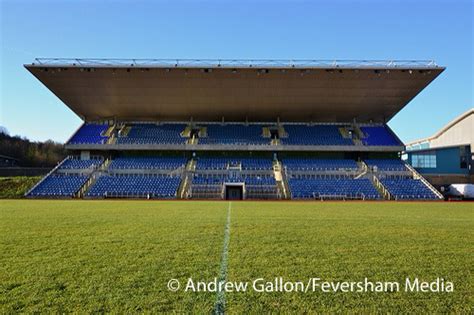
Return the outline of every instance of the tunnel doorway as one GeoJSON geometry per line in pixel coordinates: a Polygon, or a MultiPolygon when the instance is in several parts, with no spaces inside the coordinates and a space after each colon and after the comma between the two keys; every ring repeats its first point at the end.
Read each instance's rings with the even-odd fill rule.
{"type": "Polygon", "coordinates": [[[228,200],[243,200],[243,185],[239,184],[240,185],[226,185],[225,188],[225,199],[228,200]]]}

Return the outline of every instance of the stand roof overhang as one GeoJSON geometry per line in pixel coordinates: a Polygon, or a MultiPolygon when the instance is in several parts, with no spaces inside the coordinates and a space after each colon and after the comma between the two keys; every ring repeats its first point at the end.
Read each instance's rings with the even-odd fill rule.
{"type": "Polygon", "coordinates": [[[418,61],[309,61],[258,60],[254,61],[230,60],[160,60],[86,59],[36,59],[34,63],[24,66],[73,111],[84,120],[117,119],[127,121],[145,121],[150,120],[173,121],[220,121],[223,116],[226,121],[276,121],[349,122],[355,119],[359,122],[387,122],[406,105],[445,69],[432,62],[418,61]]]}

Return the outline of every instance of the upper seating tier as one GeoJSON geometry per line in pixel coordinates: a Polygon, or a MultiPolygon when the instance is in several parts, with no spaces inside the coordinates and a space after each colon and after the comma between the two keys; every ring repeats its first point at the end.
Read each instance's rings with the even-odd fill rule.
{"type": "Polygon", "coordinates": [[[368,126],[360,128],[366,137],[362,139],[362,144],[370,146],[398,146],[402,145],[387,128],[386,126],[368,126]]]}
{"type": "Polygon", "coordinates": [[[107,142],[108,137],[103,135],[107,130],[109,126],[104,124],[84,123],[80,128],[71,138],[67,144],[103,144],[107,142]]]}
{"type": "Polygon", "coordinates": [[[343,137],[339,130],[339,126],[335,125],[315,125],[311,126],[307,125],[285,125],[284,128],[288,135],[288,138],[281,138],[281,143],[287,145],[354,145],[352,139],[343,137]]]}
{"type": "Polygon", "coordinates": [[[270,145],[270,139],[262,137],[262,125],[243,125],[235,124],[223,125],[209,124],[207,127],[207,137],[199,138],[199,144],[209,144],[232,145],[270,145]]]}
{"type": "Polygon", "coordinates": [[[142,123],[140,124],[131,124],[128,134],[124,136],[118,136],[117,141],[118,144],[138,144],[136,145],[145,144],[186,144],[187,138],[182,137],[181,134],[184,130],[187,124],[173,124],[169,123],[163,124],[148,124],[142,123]]]}

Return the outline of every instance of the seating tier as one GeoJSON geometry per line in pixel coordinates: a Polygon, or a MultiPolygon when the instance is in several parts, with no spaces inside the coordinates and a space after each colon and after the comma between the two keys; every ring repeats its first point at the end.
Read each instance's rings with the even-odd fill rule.
{"type": "Polygon", "coordinates": [[[327,159],[305,158],[286,158],[282,160],[283,167],[290,171],[318,171],[341,170],[357,170],[358,168],[356,161],[348,159],[327,159]]]}
{"type": "Polygon", "coordinates": [[[82,125],[78,131],[72,136],[68,143],[69,144],[103,144],[107,142],[108,137],[104,136],[104,132],[110,127],[108,125],[102,124],[87,123],[82,125]]]}
{"type": "Polygon", "coordinates": [[[118,157],[120,158],[113,159],[109,167],[110,170],[121,169],[119,170],[130,169],[163,169],[167,170],[176,169],[182,167],[184,168],[186,164],[186,158],[178,157],[118,157]]]}
{"type": "Polygon", "coordinates": [[[262,137],[262,125],[240,125],[236,124],[222,125],[217,125],[211,124],[207,126],[207,137],[199,138],[199,144],[209,144],[232,145],[270,145],[270,139],[262,137]]]}
{"type": "Polygon", "coordinates": [[[378,199],[380,198],[379,194],[368,178],[355,179],[350,177],[341,177],[337,178],[327,177],[300,177],[298,178],[290,178],[288,181],[292,199],[303,199],[326,198],[332,198],[343,199],[347,198],[364,199],[378,199]]]}
{"type": "Polygon", "coordinates": [[[421,180],[409,178],[385,178],[380,180],[385,187],[395,199],[402,200],[437,200],[438,198],[435,193],[424,184],[421,180]]]}
{"type": "Polygon", "coordinates": [[[284,128],[289,137],[281,139],[281,143],[287,145],[354,145],[352,139],[346,138],[343,137],[339,130],[339,126],[335,125],[316,125],[312,126],[304,125],[285,125],[284,128]]]}
{"type": "Polygon", "coordinates": [[[369,126],[365,127],[360,127],[361,131],[363,132],[365,136],[362,140],[362,144],[370,146],[398,146],[402,145],[387,128],[386,126],[369,126]]]}
{"type": "Polygon", "coordinates": [[[187,124],[133,124],[127,135],[117,137],[117,144],[138,144],[136,145],[145,144],[185,144],[188,138],[181,137],[181,132],[183,132],[187,124]]]}
{"type": "Polygon", "coordinates": [[[45,178],[42,182],[31,191],[28,196],[37,197],[73,197],[87,181],[89,177],[87,175],[71,174],[51,174],[45,178]]]}
{"type": "Polygon", "coordinates": [[[99,177],[95,184],[92,186],[87,194],[88,197],[114,197],[159,198],[175,198],[177,193],[181,178],[176,176],[163,176],[127,175],[106,175],[99,177]]]}

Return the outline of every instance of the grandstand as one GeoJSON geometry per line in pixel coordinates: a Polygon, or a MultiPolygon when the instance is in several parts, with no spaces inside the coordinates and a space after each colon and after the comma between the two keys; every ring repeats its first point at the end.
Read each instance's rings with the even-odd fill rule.
{"type": "Polygon", "coordinates": [[[365,200],[437,200],[442,196],[411,167],[399,159],[404,145],[386,123],[445,69],[431,62],[417,61],[321,61],[161,60],[40,59],[24,66],[80,117],[84,122],[65,144],[71,154],[27,193],[28,197],[47,198],[244,199],[365,200]]]}

